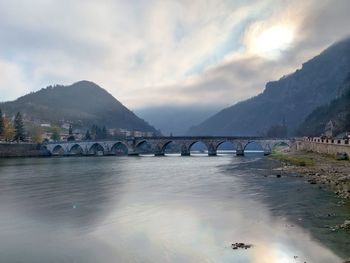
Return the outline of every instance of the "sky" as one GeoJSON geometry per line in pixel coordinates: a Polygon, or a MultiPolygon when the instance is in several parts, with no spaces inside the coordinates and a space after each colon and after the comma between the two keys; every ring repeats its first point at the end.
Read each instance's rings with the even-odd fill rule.
{"type": "Polygon", "coordinates": [[[262,92],[267,81],[275,80],[300,68],[302,63],[313,57],[333,43],[350,35],[350,0],[178,0],[134,0],[130,1],[94,0],[0,0],[0,101],[12,100],[27,93],[55,84],[69,85],[80,80],[90,80],[104,88],[129,108],[134,109],[157,107],[165,105],[180,106],[197,105],[201,107],[222,105],[228,106],[262,92]]]}

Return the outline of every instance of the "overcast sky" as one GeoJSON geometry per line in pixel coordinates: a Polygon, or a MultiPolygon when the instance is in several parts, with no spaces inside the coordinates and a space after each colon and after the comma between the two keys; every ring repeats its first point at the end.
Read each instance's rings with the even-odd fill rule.
{"type": "Polygon", "coordinates": [[[69,84],[83,79],[92,81],[106,89],[129,108],[133,109],[170,104],[181,105],[185,104],[218,105],[227,106],[261,92],[267,81],[276,79],[297,69],[308,59],[316,55],[327,46],[350,35],[350,0],[344,0],[245,0],[189,0],[185,1],[149,0],[116,1],[108,0],[0,0],[0,101],[11,100],[31,91],[35,91],[52,84],[69,84]]]}

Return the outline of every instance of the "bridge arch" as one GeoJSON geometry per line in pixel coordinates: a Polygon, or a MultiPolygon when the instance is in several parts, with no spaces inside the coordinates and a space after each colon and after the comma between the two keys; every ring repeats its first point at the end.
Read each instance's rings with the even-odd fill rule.
{"type": "Polygon", "coordinates": [[[94,145],[93,143],[89,149],[88,154],[91,155],[104,155],[105,151],[103,146],[99,143],[94,143],[94,145]]]}
{"type": "Polygon", "coordinates": [[[69,154],[74,155],[83,155],[84,151],[82,147],[78,144],[74,144],[71,148],[70,147],[69,154]]]}
{"type": "Polygon", "coordinates": [[[137,148],[141,146],[142,144],[147,143],[148,143],[147,140],[142,140],[138,142],[135,146],[135,148],[137,148]]]}
{"type": "Polygon", "coordinates": [[[116,155],[128,155],[128,148],[126,144],[122,142],[116,142],[116,144],[115,142],[111,148],[111,154],[116,155]]]}
{"type": "Polygon", "coordinates": [[[56,145],[53,149],[51,153],[53,154],[51,155],[61,156],[65,154],[65,151],[62,145],[56,145]]]}
{"type": "Polygon", "coordinates": [[[274,141],[270,143],[271,149],[274,149],[275,147],[282,146],[288,146],[290,149],[292,145],[293,144],[289,141],[278,141],[276,142],[274,141]]]}
{"type": "Polygon", "coordinates": [[[227,140],[223,140],[216,144],[215,150],[216,152],[221,151],[236,151],[237,149],[237,144],[231,141],[227,140]],[[228,148],[232,148],[230,149],[225,149],[221,150],[220,147],[228,148]]]}
{"type": "Polygon", "coordinates": [[[161,145],[161,154],[180,154],[181,152],[181,144],[173,140],[169,140],[165,142],[161,145]]]}
{"type": "Polygon", "coordinates": [[[254,141],[249,141],[244,144],[243,147],[243,152],[246,153],[247,151],[254,150],[249,148],[255,145],[258,147],[254,147],[259,149],[253,149],[255,150],[263,153],[264,152],[266,147],[265,146],[262,142],[253,140],[254,141]]]}
{"type": "Polygon", "coordinates": [[[152,144],[147,140],[142,140],[136,144],[135,147],[135,151],[139,154],[146,154],[146,155],[150,154],[154,154],[154,150],[155,150],[152,144]]]}
{"type": "Polygon", "coordinates": [[[176,143],[174,141],[170,140],[168,142],[167,140],[164,144],[163,142],[162,148],[162,152],[165,152],[167,146],[168,146],[173,143],[176,143]]]}
{"type": "MultiPolygon", "coordinates": [[[[192,141],[188,146],[188,150],[191,156],[192,155],[196,155],[201,154],[206,151],[209,152],[211,150],[209,145],[203,141],[199,140],[194,140],[196,141],[192,141]],[[197,144],[198,149],[196,152],[192,147],[196,145],[197,144]]],[[[213,149],[213,146],[212,147],[213,149]]]]}

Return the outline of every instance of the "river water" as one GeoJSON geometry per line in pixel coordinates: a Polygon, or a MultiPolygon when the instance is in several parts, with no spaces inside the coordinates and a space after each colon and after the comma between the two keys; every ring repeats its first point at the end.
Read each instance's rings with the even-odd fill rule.
{"type": "Polygon", "coordinates": [[[329,225],[340,223],[348,216],[347,206],[337,206],[338,200],[331,194],[305,182],[302,178],[287,176],[280,178],[270,175],[273,164],[264,157],[235,157],[231,156],[209,157],[81,157],[59,158],[0,159],[0,262],[22,262],[29,263],[52,262],[144,262],[157,263],[163,262],[196,263],[200,262],[271,263],[303,262],[328,263],[340,262],[350,255],[349,235],[344,232],[331,230],[329,225]],[[242,242],[254,245],[249,249],[232,250],[230,245],[236,242],[242,242]]]}

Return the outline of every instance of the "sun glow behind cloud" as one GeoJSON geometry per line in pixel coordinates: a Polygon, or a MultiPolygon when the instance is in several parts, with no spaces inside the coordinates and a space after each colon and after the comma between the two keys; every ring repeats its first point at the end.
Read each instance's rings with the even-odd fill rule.
{"type": "Polygon", "coordinates": [[[286,50],[291,47],[294,37],[294,33],[292,29],[286,26],[281,25],[277,25],[266,29],[261,32],[257,33],[252,41],[251,46],[251,52],[252,52],[262,57],[269,59],[278,59],[282,54],[286,50]]]}

